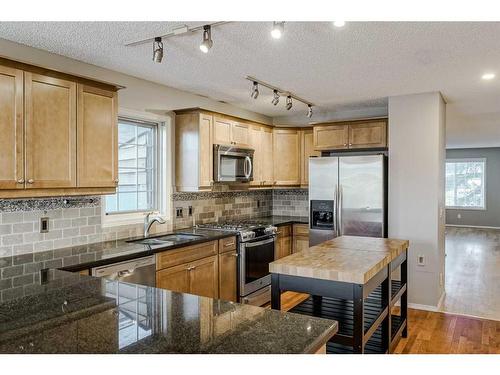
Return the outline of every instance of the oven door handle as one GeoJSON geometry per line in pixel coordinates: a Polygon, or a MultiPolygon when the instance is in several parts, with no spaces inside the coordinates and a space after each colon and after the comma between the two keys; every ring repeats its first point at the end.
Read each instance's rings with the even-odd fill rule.
{"type": "Polygon", "coordinates": [[[256,242],[252,242],[242,243],[245,247],[246,248],[254,247],[269,243],[271,243],[275,241],[275,237],[273,237],[260,241],[256,242]]]}

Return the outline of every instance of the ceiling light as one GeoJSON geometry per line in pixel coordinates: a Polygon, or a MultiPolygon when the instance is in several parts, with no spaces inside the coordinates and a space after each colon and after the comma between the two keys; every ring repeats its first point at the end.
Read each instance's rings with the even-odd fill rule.
{"type": "Polygon", "coordinates": [[[309,103],[308,108],[307,117],[310,118],[312,117],[313,113],[312,107],[309,103]]]}
{"type": "Polygon", "coordinates": [[[494,79],[496,75],[493,73],[486,73],[482,75],[482,79],[485,80],[490,80],[494,79]]]}
{"type": "Polygon", "coordinates": [[[345,26],[346,22],[342,20],[338,20],[333,22],[333,25],[338,28],[341,28],[345,26]]]}
{"type": "Polygon", "coordinates": [[[205,53],[208,53],[209,49],[213,46],[213,42],[211,38],[211,26],[209,25],[205,25],[203,29],[203,40],[200,46],[200,50],[205,53]]]}
{"type": "Polygon", "coordinates": [[[160,37],[155,37],[153,44],[153,61],[160,64],[163,58],[163,47],[162,38],[160,37]]]}
{"type": "Polygon", "coordinates": [[[282,21],[280,22],[274,21],[273,24],[273,28],[271,32],[272,37],[275,39],[279,39],[281,38],[283,33],[284,33],[284,23],[286,22],[282,21]]]}
{"type": "Polygon", "coordinates": [[[258,84],[258,83],[254,81],[253,83],[253,87],[252,91],[251,96],[253,99],[257,99],[258,95],[259,95],[258,84]]]}
{"type": "Polygon", "coordinates": [[[271,102],[272,104],[276,106],[279,102],[280,96],[277,90],[273,90],[273,98],[271,102]]]}
{"type": "Polygon", "coordinates": [[[291,109],[293,104],[292,103],[292,98],[291,96],[287,96],[286,101],[286,109],[289,110],[291,109]]]}

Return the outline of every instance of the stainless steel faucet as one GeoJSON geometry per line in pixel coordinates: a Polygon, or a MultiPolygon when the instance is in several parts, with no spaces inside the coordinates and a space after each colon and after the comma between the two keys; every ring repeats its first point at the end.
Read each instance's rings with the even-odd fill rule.
{"type": "Polygon", "coordinates": [[[149,235],[149,231],[154,222],[158,222],[160,224],[164,224],[167,222],[160,216],[156,216],[150,219],[150,215],[154,212],[150,212],[146,214],[144,220],[144,238],[148,237],[149,235]]]}

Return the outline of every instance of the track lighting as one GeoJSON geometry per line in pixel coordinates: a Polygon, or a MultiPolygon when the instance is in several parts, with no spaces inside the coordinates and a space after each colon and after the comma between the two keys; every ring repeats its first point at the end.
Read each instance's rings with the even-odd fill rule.
{"type": "Polygon", "coordinates": [[[307,117],[310,118],[312,117],[313,113],[312,107],[309,103],[308,108],[307,117]]]}
{"type": "Polygon", "coordinates": [[[272,104],[276,106],[279,102],[280,96],[277,90],[273,90],[273,98],[271,102],[272,104]]]}
{"type": "Polygon", "coordinates": [[[251,98],[256,99],[258,98],[259,94],[258,83],[254,81],[253,83],[253,87],[251,95],[251,98]]]}
{"type": "Polygon", "coordinates": [[[291,109],[293,104],[292,103],[292,98],[289,94],[289,96],[287,96],[286,101],[286,109],[289,110],[291,109]]]}
{"type": "Polygon", "coordinates": [[[156,37],[154,38],[153,47],[153,61],[157,63],[161,63],[163,58],[163,45],[162,38],[160,37],[156,37]]]}
{"type": "Polygon", "coordinates": [[[200,46],[200,50],[205,53],[208,53],[209,49],[213,46],[213,42],[211,38],[211,26],[209,25],[205,25],[203,29],[203,40],[200,46]]]}
{"type": "Polygon", "coordinates": [[[282,35],[284,32],[284,21],[279,21],[281,22],[274,21],[273,24],[273,28],[271,32],[272,37],[275,39],[280,39],[282,35]]]}

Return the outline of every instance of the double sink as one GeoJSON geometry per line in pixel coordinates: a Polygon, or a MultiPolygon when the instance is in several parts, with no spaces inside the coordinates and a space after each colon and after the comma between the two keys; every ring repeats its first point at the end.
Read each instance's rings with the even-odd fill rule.
{"type": "Polygon", "coordinates": [[[197,240],[202,238],[206,236],[198,234],[180,233],[171,234],[155,237],[141,239],[137,240],[127,241],[128,242],[137,243],[152,246],[162,245],[163,246],[169,246],[174,245],[181,242],[187,242],[197,240]]]}

